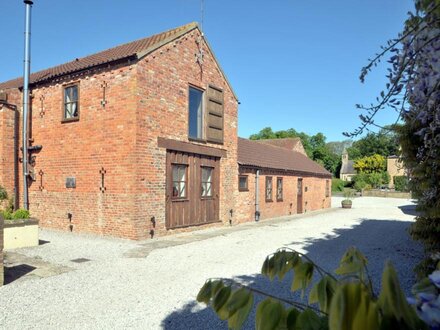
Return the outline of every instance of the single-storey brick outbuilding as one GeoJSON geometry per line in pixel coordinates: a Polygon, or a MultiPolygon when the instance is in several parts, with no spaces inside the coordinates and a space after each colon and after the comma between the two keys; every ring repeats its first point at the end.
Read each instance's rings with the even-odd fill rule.
{"type": "MultiPolygon", "coordinates": [[[[260,219],[329,207],[329,194],[324,188],[331,175],[305,156],[288,149],[240,139],[237,135],[238,100],[204,36],[195,22],[163,33],[116,47],[32,74],[30,80],[29,153],[30,165],[28,170],[30,213],[40,219],[40,225],[44,227],[138,239],[175,232],[201,225],[232,224],[255,219],[254,173],[259,169],[260,178],[272,176],[273,194],[279,177],[283,177],[283,202],[274,200],[271,208],[261,204],[258,211],[260,219]],[[241,151],[249,144],[261,147],[254,153],[264,152],[262,163],[241,161],[241,151]],[[296,195],[300,181],[304,190],[303,203],[296,195]],[[242,193],[243,176],[248,174],[247,191],[242,193]],[[276,167],[265,158],[279,159],[276,167]]],[[[22,105],[22,79],[14,79],[0,84],[0,183],[16,200],[17,207],[21,204],[22,182],[20,141],[22,105]]]]}

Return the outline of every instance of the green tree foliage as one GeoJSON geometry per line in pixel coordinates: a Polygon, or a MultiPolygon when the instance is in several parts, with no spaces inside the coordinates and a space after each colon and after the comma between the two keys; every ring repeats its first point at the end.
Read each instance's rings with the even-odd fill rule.
{"type": "Polygon", "coordinates": [[[341,179],[335,178],[333,178],[332,181],[332,192],[342,192],[344,189],[345,185],[345,181],[341,179]]]}
{"type": "Polygon", "coordinates": [[[342,141],[337,141],[327,142],[327,144],[326,144],[330,151],[339,156],[341,156],[344,150],[352,146],[353,142],[352,140],[346,140],[342,141]]]}
{"type": "Polygon", "coordinates": [[[347,150],[350,159],[356,159],[377,154],[386,157],[392,155],[397,155],[399,151],[398,139],[395,133],[391,132],[388,130],[383,129],[377,133],[371,132],[364,137],[354,142],[351,147],[347,148],[347,150]]]}
{"type": "Polygon", "coordinates": [[[299,132],[292,128],[287,130],[273,131],[271,127],[266,127],[259,132],[250,136],[251,140],[271,139],[292,138],[300,138],[306,153],[309,157],[320,164],[335,176],[339,176],[339,170],[341,161],[341,157],[330,149],[326,143],[326,137],[322,132],[311,136],[303,132],[299,132]]]}
{"type": "Polygon", "coordinates": [[[380,186],[387,185],[390,181],[390,175],[386,172],[377,172],[373,173],[362,173],[355,175],[352,179],[354,189],[358,191],[365,189],[369,189],[373,188],[376,189],[382,187],[380,186]]]}
{"type": "Polygon", "coordinates": [[[393,178],[394,182],[395,190],[397,191],[408,192],[409,190],[409,181],[407,176],[396,176],[393,178]]]}
{"type": "MultiPolygon", "coordinates": [[[[378,297],[374,292],[370,278],[367,271],[367,260],[356,248],[350,248],[343,256],[338,267],[333,274],[326,271],[305,255],[290,249],[284,248],[266,258],[263,264],[261,273],[273,281],[276,277],[281,282],[288,272],[293,271],[294,275],[290,291],[301,291],[302,296],[309,290],[308,303],[304,303],[277,298],[272,295],[258,304],[255,319],[255,326],[256,330],[269,329],[305,329],[316,330],[320,329],[341,330],[412,329],[427,329],[426,325],[419,319],[415,311],[408,303],[400,287],[396,272],[390,263],[386,263],[382,277],[382,287],[378,297]],[[314,275],[318,276],[317,281],[311,282],[314,275]]],[[[240,329],[249,315],[253,304],[253,289],[227,279],[208,280],[198,293],[197,300],[211,306],[222,320],[228,320],[228,328],[233,329],[240,329]]],[[[267,295],[263,292],[258,291],[258,294],[267,295]]]]}
{"type": "Polygon", "coordinates": [[[383,155],[375,154],[371,156],[366,156],[362,158],[355,160],[353,166],[355,170],[359,173],[380,173],[386,170],[386,160],[383,155]]]}

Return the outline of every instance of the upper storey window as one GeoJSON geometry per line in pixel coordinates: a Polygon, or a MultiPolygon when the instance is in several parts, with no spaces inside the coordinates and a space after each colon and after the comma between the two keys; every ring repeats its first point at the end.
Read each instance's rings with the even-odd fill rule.
{"type": "Polygon", "coordinates": [[[189,137],[196,139],[203,139],[203,91],[192,87],[190,87],[189,90],[189,137]]]}
{"type": "Polygon", "coordinates": [[[188,134],[190,139],[200,140],[212,143],[223,144],[224,140],[224,101],[223,90],[217,87],[208,84],[206,91],[190,86],[189,89],[189,115],[188,134]]]}
{"type": "Polygon", "coordinates": [[[71,120],[75,120],[79,118],[79,87],[76,83],[75,85],[71,85],[64,87],[63,94],[63,120],[67,121],[71,120]]]}

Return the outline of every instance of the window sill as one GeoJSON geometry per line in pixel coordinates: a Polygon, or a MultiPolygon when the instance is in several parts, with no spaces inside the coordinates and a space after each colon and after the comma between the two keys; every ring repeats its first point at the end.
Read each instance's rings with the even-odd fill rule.
{"type": "Polygon", "coordinates": [[[248,189],[239,189],[239,192],[247,192],[250,190],[248,189]]]}
{"type": "Polygon", "coordinates": [[[192,137],[188,137],[189,142],[190,141],[197,142],[205,144],[208,142],[205,139],[192,137]]]}
{"type": "Polygon", "coordinates": [[[76,118],[62,119],[61,122],[62,123],[76,122],[79,121],[79,117],[74,117],[76,118]]]}
{"type": "Polygon", "coordinates": [[[266,203],[271,202],[273,202],[273,200],[271,199],[266,199],[265,201],[266,203]]]}
{"type": "Polygon", "coordinates": [[[283,202],[283,199],[277,199],[277,202],[283,202]]]}
{"type": "Polygon", "coordinates": [[[190,200],[187,198],[171,198],[171,201],[174,202],[185,202],[190,200]]]}

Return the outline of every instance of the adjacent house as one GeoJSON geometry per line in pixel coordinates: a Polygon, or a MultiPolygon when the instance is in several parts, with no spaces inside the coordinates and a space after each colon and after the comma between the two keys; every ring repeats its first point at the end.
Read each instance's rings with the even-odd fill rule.
{"type": "Polygon", "coordinates": [[[352,179],[357,173],[357,172],[354,168],[354,161],[349,159],[348,153],[345,148],[342,154],[342,162],[340,172],[340,179],[344,180],[345,181],[352,181],[352,179]]]}
{"type": "Polygon", "coordinates": [[[393,155],[387,157],[387,171],[390,176],[389,188],[393,189],[395,185],[394,184],[394,178],[397,176],[405,176],[408,174],[406,169],[400,157],[395,155],[393,155]]]}
{"type": "MultiPolygon", "coordinates": [[[[40,225],[44,227],[137,239],[172,233],[196,227],[255,220],[255,195],[252,191],[256,174],[262,180],[257,189],[264,196],[258,210],[260,219],[329,207],[329,173],[299,152],[237,138],[238,99],[196,22],[172,30],[122,45],[32,74],[30,78],[31,108],[28,140],[30,165],[28,172],[30,212],[40,220],[40,225]],[[250,160],[246,156],[249,151],[255,154],[250,160]],[[248,191],[243,190],[246,175],[248,191]]],[[[22,79],[14,79],[0,84],[0,182],[16,200],[17,207],[21,204],[22,188],[21,153],[22,79]]]]}

